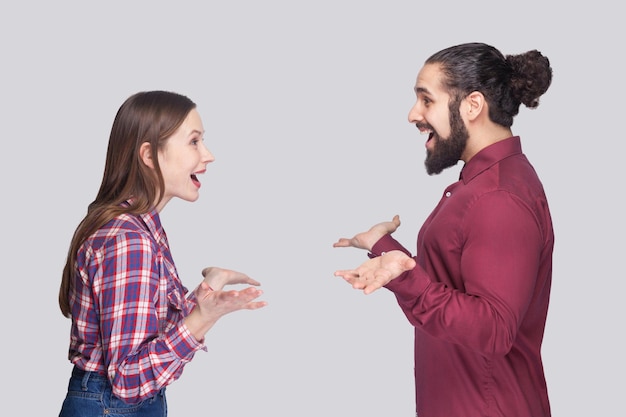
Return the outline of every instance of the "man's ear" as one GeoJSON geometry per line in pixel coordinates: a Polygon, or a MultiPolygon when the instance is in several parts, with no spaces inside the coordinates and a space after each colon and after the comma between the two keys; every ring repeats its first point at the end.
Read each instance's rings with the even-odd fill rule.
{"type": "Polygon", "coordinates": [[[482,93],[474,91],[465,98],[466,116],[469,120],[473,120],[477,118],[483,111],[487,109],[486,101],[482,93]]]}
{"type": "Polygon", "coordinates": [[[139,154],[140,157],[144,164],[150,168],[154,169],[155,168],[151,152],[151,146],[149,142],[143,142],[140,147],[139,154]]]}

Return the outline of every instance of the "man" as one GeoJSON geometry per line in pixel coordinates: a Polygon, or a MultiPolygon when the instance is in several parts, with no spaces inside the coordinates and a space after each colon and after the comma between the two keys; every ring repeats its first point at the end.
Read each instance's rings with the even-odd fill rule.
{"type": "Polygon", "coordinates": [[[384,286],[394,293],[400,306],[415,330],[415,360],[416,412],[419,417],[476,417],[480,416],[533,417],[550,417],[550,407],[540,351],[547,314],[551,281],[554,236],[548,204],[540,180],[522,151],[519,137],[513,135],[511,126],[521,104],[534,109],[551,83],[552,71],[548,59],[537,51],[505,56],[491,46],[480,43],[468,43],[444,49],[428,58],[419,73],[415,84],[416,102],[409,114],[409,122],[428,135],[426,165],[428,175],[437,174],[461,160],[464,164],[459,181],[449,186],[418,234],[416,256],[412,255],[390,235],[401,225],[398,215],[350,238],[341,238],[332,246],[361,248],[369,251],[370,259],[354,270],[342,270],[335,272],[355,288],[368,294],[384,286]]]}

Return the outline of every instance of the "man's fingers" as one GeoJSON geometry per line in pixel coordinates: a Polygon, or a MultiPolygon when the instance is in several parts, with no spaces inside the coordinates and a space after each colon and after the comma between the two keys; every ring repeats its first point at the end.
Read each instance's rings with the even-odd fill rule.
{"type": "Polygon", "coordinates": [[[338,270],[333,274],[336,276],[340,276],[346,279],[358,278],[359,277],[359,273],[354,270],[338,270]]]}
{"type": "Polygon", "coordinates": [[[407,271],[412,269],[415,268],[416,264],[415,260],[413,258],[409,258],[404,262],[405,270],[407,270],[407,271]]]}
{"type": "Polygon", "coordinates": [[[344,238],[340,238],[338,241],[333,244],[333,247],[346,247],[350,246],[350,239],[344,238]]]}

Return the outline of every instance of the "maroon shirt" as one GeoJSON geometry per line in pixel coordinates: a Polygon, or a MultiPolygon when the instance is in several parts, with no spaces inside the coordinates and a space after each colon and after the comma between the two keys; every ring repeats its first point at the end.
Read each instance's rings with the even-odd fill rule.
{"type": "MultiPolygon", "coordinates": [[[[463,167],[460,180],[447,188],[441,200],[419,231],[417,243],[416,267],[390,282],[386,287],[394,293],[401,308],[415,329],[415,361],[416,407],[419,417],[476,417],[480,416],[535,417],[551,416],[540,350],[546,321],[551,282],[554,236],[550,213],[542,185],[534,169],[522,152],[519,137],[512,137],[489,146],[478,153],[463,167]]],[[[374,245],[372,253],[377,254],[396,249],[410,253],[388,234],[374,245]]]]}

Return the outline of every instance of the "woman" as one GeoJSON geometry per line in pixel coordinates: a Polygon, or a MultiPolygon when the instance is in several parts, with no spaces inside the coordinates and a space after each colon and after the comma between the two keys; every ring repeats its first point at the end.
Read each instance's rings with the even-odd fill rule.
{"type": "Polygon", "coordinates": [[[203,269],[204,280],[190,294],[179,279],[159,213],[172,198],[177,197],[187,201],[197,201],[201,184],[198,177],[215,158],[203,143],[204,128],[194,102],[182,95],[163,91],[139,92],[128,98],[119,109],[111,130],[103,178],[99,191],[72,238],[63,274],[59,297],[61,312],[72,321],[69,358],[74,365],[60,417],[117,414],[132,416],[167,416],[165,388],[180,376],[185,366],[199,349],[205,350],[204,336],[220,317],[233,311],[260,308],[267,304],[263,301],[255,301],[262,293],[259,282],[239,272],[213,267],[203,269]],[[222,291],[227,284],[250,284],[241,291],[222,291]]]}

